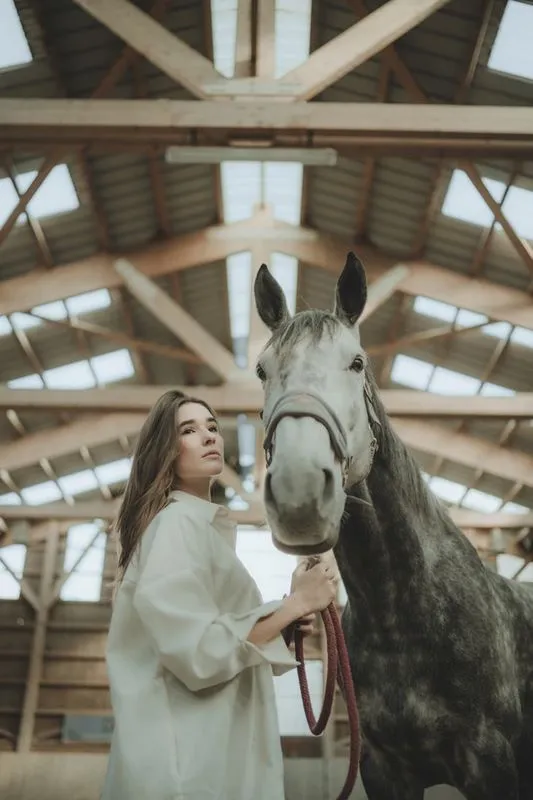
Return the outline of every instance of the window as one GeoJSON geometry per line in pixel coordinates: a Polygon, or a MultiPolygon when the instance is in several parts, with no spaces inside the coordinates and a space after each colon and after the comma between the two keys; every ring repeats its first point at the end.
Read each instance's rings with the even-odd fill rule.
{"type": "Polygon", "coordinates": [[[66,572],[70,571],[85,549],[89,548],[76,568],[63,585],[61,589],[60,598],[66,601],[89,601],[96,602],[100,600],[107,534],[101,532],[98,524],[93,522],[73,526],[68,531],[66,539],[64,566],[66,572]]]}
{"type": "Polygon", "coordinates": [[[87,469],[62,477],[58,477],[58,483],[64,495],[72,497],[94,489],[98,488],[98,482],[95,474],[92,470],[87,469]]]}
{"type": "Polygon", "coordinates": [[[13,0],[2,0],[0,7],[0,70],[5,69],[12,69],[32,62],[32,55],[19,17],[13,0]]]}
{"type": "MultiPolygon", "coordinates": [[[[491,226],[494,220],[494,215],[464,172],[460,170],[454,170],[450,182],[441,210],[444,215],[466,222],[485,227],[491,226]]],[[[512,186],[509,190],[502,206],[502,211],[516,231],[521,236],[528,239],[533,239],[533,192],[522,187],[512,186]]],[[[501,203],[507,186],[501,181],[483,177],[483,182],[496,202],[501,203]]],[[[497,222],[496,227],[500,231],[501,225],[497,222]]]]}
{"type": "Polygon", "coordinates": [[[265,602],[280,598],[289,591],[292,572],[296,568],[297,560],[295,556],[283,553],[275,548],[273,544],[270,531],[246,526],[238,526],[236,546],[236,553],[256,581],[265,602]]]}
{"type": "MultiPolygon", "coordinates": [[[[75,210],[79,207],[79,201],[68,168],[65,164],[60,164],[53,169],[29,202],[27,208],[28,214],[37,219],[42,219],[75,210]]],[[[19,202],[19,198],[10,178],[3,178],[0,182],[0,225],[4,223],[19,202]]],[[[19,174],[15,179],[19,192],[23,194],[29,187],[37,175],[37,170],[19,174]]],[[[26,217],[23,212],[16,221],[20,224],[26,222],[26,217]]]]}
{"type": "Polygon", "coordinates": [[[435,494],[441,499],[450,504],[459,504],[466,491],[466,487],[463,485],[441,477],[435,476],[428,479],[428,484],[434,494],[435,494]]]}
{"type": "Polygon", "coordinates": [[[128,479],[131,469],[131,459],[126,458],[95,467],[95,472],[98,480],[101,484],[110,486],[114,484],[123,482],[128,479]]]}
{"type": "Polygon", "coordinates": [[[533,28],[533,5],[516,0],[508,0],[492,50],[488,63],[489,69],[501,72],[521,78],[533,79],[533,51],[531,47],[531,32],[533,28]]]}
{"type": "Polygon", "coordinates": [[[472,377],[458,372],[441,367],[437,367],[427,389],[432,393],[447,395],[475,395],[480,387],[481,383],[478,379],[472,377]]]}
{"type": "Polygon", "coordinates": [[[62,499],[62,494],[57,484],[53,481],[47,481],[42,483],[31,486],[21,490],[21,495],[24,502],[30,505],[40,505],[62,499]]]}
{"type": "Polygon", "coordinates": [[[501,498],[489,494],[475,489],[469,489],[462,501],[464,507],[485,513],[494,513],[499,509],[502,503],[501,498]]]}
{"type": "Polygon", "coordinates": [[[62,389],[85,389],[121,380],[131,376],[136,372],[128,350],[124,349],[93,357],[93,359],[76,362],[47,370],[43,373],[44,383],[40,376],[36,374],[24,376],[7,382],[8,388],[39,388],[62,389]],[[94,378],[93,369],[97,379],[97,384],[94,378]]]}
{"type": "Polygon", "coordinates": [[[433,365],[421,360],[400,354],[398,354],[394,359],[391,371],[391,381],[416,389],[425,390],[432,375],[433,369],[433,365]]]}
{"type": "Polygon", "coordinates": [[[26,546],[22,544],[14,544],[0,548],[0,554],[10,569],[16,575],[17,581],[9,572],[1,562],[0,565],[0,599],[5,599],[14,600],[19,599],[21,593],[18,581],[22,580],[26,556],[26,546]]]}
{"type": "Polygon", "coordinates": [[[10,492],[0,496],[0,506],[5,505],[20,505],[22,502],[20,496],[14,492],[10,492]]]}
{"type": "MultiPolygon", "coordinates": [[[[66,319],[68,315],[77,316],[111,306],[111,297],[107,289],[101,289],[70,297],[64,301],[60,300],[33,307],[31,311],[44,317],[55,320],[66,319]]],[[[10,321],[6,316],[0,316],[0,336],[12,333],[14,327],[24,330],[36,327],[42,324],[41,320],[25,313],[16,312],[11,315],[10,321]]]]}

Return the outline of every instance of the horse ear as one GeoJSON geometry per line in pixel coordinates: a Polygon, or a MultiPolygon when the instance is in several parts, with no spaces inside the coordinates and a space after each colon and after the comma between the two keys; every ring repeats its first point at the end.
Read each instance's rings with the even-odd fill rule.
{"type": "Polygon", "coordinates": [[[342,321],[351,326],[357,322],[365,306],[367,298],[367,287],[365,270],[362,263],[353,252],[349,252],[342,272],[337,281],[334,312],[342,321]]]}
{"type": "Polygon", "coordinates": [[[266,264],[262,264],[256,276],[254,283],[254,294],[257,311],[261,319],[264,323],[272,332],[278,328],[290,318],[285,296],[281,287],[277,281],[268,270],[266,264]]]}

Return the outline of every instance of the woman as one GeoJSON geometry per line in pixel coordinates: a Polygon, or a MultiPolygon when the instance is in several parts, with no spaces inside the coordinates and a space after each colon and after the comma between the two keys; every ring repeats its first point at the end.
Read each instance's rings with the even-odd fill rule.
{"type": "Polygon", "coordinates": [[[309,615],[328,606],[336,595],[333,570],[321,562],[309,570],[295,569],[289,597],[265,604],[254,581],[235,554],[235,527],[224,508],[210,502],[211,484],[224,468],[223,443],[213,411],[203,402],[170,390],[159,399],[142,428],[117,523],[120,547],[118,582],[107,646],[107,662],[115,725],[102,800],[280,800],[283,796],[283,768],[272,674],[281,674],[297,666],[280,633],[299,619],[309,628],[309,615]]]}

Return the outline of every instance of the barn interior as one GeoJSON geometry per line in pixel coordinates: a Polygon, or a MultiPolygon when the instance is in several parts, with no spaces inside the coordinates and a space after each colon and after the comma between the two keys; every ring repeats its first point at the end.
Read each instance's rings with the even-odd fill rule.
{"type": "MultiPolygon", "coordinates": [[[[268,335],[253,302],[252,281],[264,262],[284,289],[291,314],[307,308],[330,309],[347,252],[354,251],[365,264],[370,294],[361,325],[362,340],[393,426],[416,457],[425,478],[489,568],[511,579],[531,582],[533,542],[533,50],[533,4],[526,0],[106,0],[2,0],[0,18],[0,794],[5,800],[98,799],[114,726],[104,657],[117,549],[110,531],[127,480],[138,432],[152,404],[169,387],[204,398],[219,412],[227,451],[225,467],[213,493],[239,523],[237,551],[268,601],[285,594],[297,559],[274,549],[263,506],[262,390],[253,365],[268,335]]],[[[275,682],[289,798],[333,798],[346,770],[348,738],[346,707],[339,695],[324,735],[309,735],[295,672],[275,682]]],[[[325,672],[325,644],[322,627],[305,645],[314,708],[320,706],[325,672]]],[[[426,797],[452,800],[453,790],[434,789],[426,797]]],[[[338,604],[342,610],[346,596],[340,580],[338,604]]]]}

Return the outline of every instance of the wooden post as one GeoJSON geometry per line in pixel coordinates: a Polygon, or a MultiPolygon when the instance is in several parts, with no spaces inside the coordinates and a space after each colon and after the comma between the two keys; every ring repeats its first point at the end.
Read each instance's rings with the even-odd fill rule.
{"type": "Polygon", "coordinates": [[[59,528],[57,524],[46,538],[39,593],[39,607],[36,615],[35,626],[29,665],[25,695],[17,745],[18,752],[30,752],[35,722],[35,716],[38,705],[39,693],[47,626],[50,606],[52,588],[56,564],[59,540],[59,528]]]}

